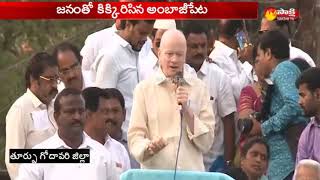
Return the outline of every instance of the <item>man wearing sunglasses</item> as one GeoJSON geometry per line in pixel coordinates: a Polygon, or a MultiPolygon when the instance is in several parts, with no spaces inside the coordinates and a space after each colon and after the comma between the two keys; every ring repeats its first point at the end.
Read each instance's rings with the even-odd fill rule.
{"type": "Polygon", "coordinates": [[[81,62],[82,58],[80,54],[80,52],[76,46],[72,44],[67,42],[63,42],[55,47],[53,54],[53,55],[57,62],[59,70],[59,75],[61,79],[62,82],[58,84],[58,89],[60,93],[64,88],[73,88],[81,91],[82,90],[87,87],[88,87],[92,86],[92,82],[91,75],[89,71],[82,71],[81,68],[81,62]]]}
{"type": "Polygon", "coordinates": [[[27,88],[26,92],[13,103],[6,117],[6,141],[5,160],[8,172],[12,180],[15,179],[18,174],[18,164],[11,164],[9,161],[9,149],[29,149],[45,140],[53,135],[57,129],[57,125],[53,117],[53,105],[52,101],[57,93],[57,84],[59,81],[57,64],[54,58],[47,53],[41,52],[33,56],[28,63],[25,75],[26,88],[27,88]]]}
{"type": "MultiPolygon", "coordinates": [[[[278,30],[284,33],[287,37],[288,38],[290,38],[291,31],[289,23],[289,21],[278,20],[270,21],[265,18],[262,18],[260,27],[259,34],[260,36],[266,32],[274,30],[278,30]]],[[[302,50],[296,47],[292,46],[291,41],[289,45],[290,51],[290,59],[301,58],[305,60],[311,67],[315,67],[315,64],[312,58],[306,53],[302,50]]]]}

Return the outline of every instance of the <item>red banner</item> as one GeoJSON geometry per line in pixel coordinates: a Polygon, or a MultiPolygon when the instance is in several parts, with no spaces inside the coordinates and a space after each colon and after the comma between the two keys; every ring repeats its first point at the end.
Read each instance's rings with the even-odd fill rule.
{"type": "Polygon", "coordinates": [[[134,2],[130,3],[110,2],[0,2],[0,19],[257,19],[258,15],[258,2],[175,2],[134,2]]]}

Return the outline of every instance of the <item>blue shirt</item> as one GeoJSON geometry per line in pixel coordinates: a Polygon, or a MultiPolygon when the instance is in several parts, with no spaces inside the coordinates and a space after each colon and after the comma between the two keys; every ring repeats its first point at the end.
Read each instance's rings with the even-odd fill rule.
{"type": "Polygon", "coordinates": [[[296,123],[307,120],[303,116],[303,111],[299,105],[298,102],[299,99],[298,90],[295,86],[295,82],[298,77],[301,73],[299,69],[296,65],[289,61],[283,61],[276,66],[270,77],[274,85],[274,88],[271,97],[271,104],[270,113],[268,119],[261,124],[262,133],[266,138],[268,144],[270,148],[270,158],[269,162],[268,175],[270,180],[281,180],[288,176],[294,169],[294,163],[289,147],[283,134],[290,123],[296,123]]]}

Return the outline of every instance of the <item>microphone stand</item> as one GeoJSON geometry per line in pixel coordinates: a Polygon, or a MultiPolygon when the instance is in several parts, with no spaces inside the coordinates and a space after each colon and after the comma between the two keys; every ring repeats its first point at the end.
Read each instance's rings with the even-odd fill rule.
{"type": "MultiPolygon", "coordinates": [[[[176,180],[176,176],[178,160],[179,156],[180,149],[182,137],[182,131],[183,125],[182,127],[183,115],[182,105],[183,104],[179,103],[180,109],[180,133],[179,137],[177,153],[176,158],[174,171],[174,175],[173,180],[176,180]]],[[[174,79],[173,83],[177,85],[177,89],[180,85],[181,87],[184,83],[183,75],[183,71],[179,72],[178,72],[174,78],[174,79]]]]}
{"type": "Polygon", "coordinates": [[[176,158],[174,172],[174,176],[173,180],[176,180],[176,176],[177,168],[178,161],[180,149],[182,137],[182,131],[183,125],[182,127],[183,115],[182,105],[183,104],[179,103],[180,108],[179,112],[180,110],[180,133],[179,137],[178,146],[176,158]]]}

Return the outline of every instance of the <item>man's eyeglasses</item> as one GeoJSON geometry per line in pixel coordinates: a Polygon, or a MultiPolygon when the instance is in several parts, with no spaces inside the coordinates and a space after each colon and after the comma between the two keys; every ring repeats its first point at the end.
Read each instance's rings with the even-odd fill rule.
{"type": "Polygon", "coordinates": [[[51,83],[58,83],[58,85],[61,81],[62,80],[58,77],[49,77],[39,76],[40,78],[51,83]]]}
{"type": "Polygon", "coordinates": [[[79,63],[78,62],[72,65],[68,68],[63,69],[59,71],[59,74],[64,75],[66,75],[72,71],[76,70],[79,66],[79,63]]]}

